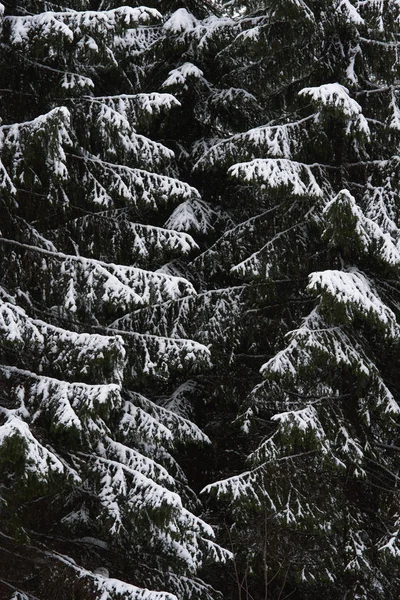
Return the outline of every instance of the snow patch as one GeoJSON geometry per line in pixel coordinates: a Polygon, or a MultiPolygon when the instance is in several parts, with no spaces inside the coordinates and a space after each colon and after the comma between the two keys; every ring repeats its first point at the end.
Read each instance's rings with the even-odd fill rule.
{"type": "Polygon", "coordinates": [[[200,69],[190,62],[187,62],[182,65],[176,69],[174,69],[169,72],[169,77],[163,82],[162,87],[166,88],[171,87],[181,87],[186,90],[190,88],[188,84],[189,79],[202,79],[204,74],[200,69]]]}
{"type": "Polygon", "coordinates": [[[294,196],[301,196],[322,197],[323,193],[314,176],[311,169],[308,165],[285,159],[256,159],[252,161],[244,163],[239,163],[229,168],[228,172],[231,176],[239,179],[245,182],[257,182],[264,183],[266,187],[274,189],[284,187],[289,188],[294,196]]]}
{"type": "Polygon", "coordinates": [[[180,8],[172,14],[170,18],[167,20],[163,26],[164,31],[173,34],[177,34],[191,30],[195,28],[199,22],[191,13],[184,8],[180,8]]]}

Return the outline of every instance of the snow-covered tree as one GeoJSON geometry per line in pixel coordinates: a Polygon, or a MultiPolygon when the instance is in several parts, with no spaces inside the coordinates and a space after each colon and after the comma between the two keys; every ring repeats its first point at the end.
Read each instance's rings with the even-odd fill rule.
{"type": "Polygon", "coordinates": [[[162,306],[180,299],[189,303],[197,296],[192,284],[163,265],[198,248],[192,236],[165,223],[170,215],[188,202],[202,204],[197,189],[177,179],[173,152],[157,139],[169,112],[179,111],[180,101],[170,94],[149,91],[146,76],[148,49],[162,34],[163,18],[157,9],[81,1],[66,6],[50,2],[7,2],[1,7],[2,39],[2,120],[0,128],[1,182],[0,292],[1,406],[0,411],[1,529],[0,589],[2,598],[113,598],[166,600],[211,597],[217,593],[195,575],[207,561],[225,561],[229,554],[213,542],[213,529],[197,516],[200,507],[179,464],[177,451],[185,444],[209,444],[207,436],[189,420],[186,407],[197,390],[187,380],[200,370],[211,367],[208,346],[177,331],[172,335],[152,332],[151,321],[144,328],[119,325],[127,314],[149,310],[163,320],[162,306]]]}
{"type": "MultiPolygon", "coordinates": [[[[164,598],[212,596],[213,590],[194,577],[208,557],[219,560],[227,556],[213,543],[211,529],[195,515],[196,502],[176,457],[182,442],[207,443],[207,437],[191,422],[193,397],[199,409],[197,416],[215,445],[208,454],[194,452],[189,475],[214,498],[221,537],[235,552],[233,571],[238,598],[360,599],[399,598],[398,428],[399,252],[398,198],[399,88],[398,36],[400,16],[398,1],[308,0],[150,2],[148,8],[82,0],[62,5],[43,0],[5,2],[2,13],[1,236],[2,467],[3,528],[2,549],[10,576],[3,578],[9,597],[53,597],[61,585],[65,597],[147,597],[146,586],[164,598]]],[[[231,595],[231,583],[225,579],[221,587],[231,595]]]]}
{"type": "MultiPolygon", "coordinates": [[[[184,118],[181,132],[177,126],[181,165],[201,192],[209,225],[206,248],[192,263],[205,290],[192,304],[194,313],[189,322],[211,342],[211,350],[219,362],[209,389],[220,404],[219,425],[214,421],[207,428],[226,444],[225,464],[218,460],[215,468],[224,479],[207,487],[206,491],[226,501],[218,516],[227,515],[228,537],[237,553],[236,574],[239,596],[262,598],[317,598],[398,598],[400,584],[396,575],[398,523],[398,323],[398,117],[398,40],[399,10],[397,2],[304,1],[290,0],[283,2],[229,3],[230,16],[200,19],[181,9],[164,24],[165,35],[156,43],[176,52],[176,62],[165,75],[163,88],[181,100],[184,118]],[[248,441],[225,434],[227,414],[241,402],[236,425],[248,434],[248,441]],[[215,323],[226,323],[225,330],[196,322],[208,299],[213,297],[215,323]],[[250,453],[246,472],[226,478],[236,465],[232,453],[250,453]],[[265,382],[255,385],[259,366],[265,382]],[[223,234],[211,231],[216,221],[223,234]]],[[[162,327],[184,332],[189,302],[171,300],[171,318],[162,327]]],[[[196,212],[189,203],[173,215],[182,231],[193,232],[196,212]]]]}

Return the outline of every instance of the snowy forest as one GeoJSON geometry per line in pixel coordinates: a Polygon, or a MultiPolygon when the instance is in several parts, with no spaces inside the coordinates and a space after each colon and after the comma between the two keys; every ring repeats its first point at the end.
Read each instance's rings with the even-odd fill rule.
{"type": "Polygon", "coordinates": [[[399,600],[400,590],[400,0],[149,0],[146,5],[124,0],[0,0],[0,600],[334,600],[399,600]]]}

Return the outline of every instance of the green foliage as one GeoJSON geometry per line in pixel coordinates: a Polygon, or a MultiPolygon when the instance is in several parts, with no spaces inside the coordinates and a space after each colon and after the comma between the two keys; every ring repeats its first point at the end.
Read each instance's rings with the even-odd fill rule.
{"type": "MultiPolygon", "coordinates": [[[[226,468],[215,469],[218,480],[204,489],[220,501],[219,518],[227,519],[227,533],[221,537],[236,550],[235,577],[239,595],[273,599],[293,594],[297,598],[373,598],[398,596],[399,582],[391,567],[396,557],[396,511],[392,503],[399,466],[395,442],[399,416],[399,387],[396,373],[399,317],[397,201],[392,195],[398,184],[394,160],[397,131],[397,97],[392,86],[397,68],[395,47],[397,10],[393,4],[330,2],[267,2],[241,9],[240,3],[230,3],[228,9],[236,17],[220,23],[222,49],[207,43],[217,28],[213,23],[189,27],[178,39],[192,39],[190,62],[201,69],[204,80],[210,82],[209,101],[205,100],[201,123],[214,122],[212,98],[217,94],[225,99],[223,115],[205,141],[193,143],[194,171],[201,192],[226,212],[226,231],[193,262],[210,286],[227,290],[246,285],[249,291],[237,299],[239,323],[228,372],[218,372],[212,398],[225,393],[220,414],[236,403],[241,404],[236,424],[249,436],[236,447],[234,433],[226,441],[226,468]],[[240,90],[261,107],[248,129],[248,105],[243,101],[241,118],[231,89],[240,90]],[[234,447],[238,457],[232,469],[228,458],[234,447]],[[257,383],[258,368],[265,380],[257,383]],[[239,383],[237,373],[247,373],[239,383]],[[204,43],[197,43],[200,30],[204,43]]],[[[210,425],[217,439],[223,438],[224,420],[210,425]]]]}
{"type": "Polygon", "coordinates": [[[9,66],[2,71],[3,88],[10,94],[27,102],[6,103],[0,128],[0,201],[5,216],[1,226],[0,349],[1,365],[0,448],[2,512],[2,530],[17,547],[29,540],[32,556],[40,555],[36,577],[30,577],[30,566],[18,564],[15,577],[1,570],[0,582],[27,598],[78,597],[171,600],[194,597],[209,600],[219,594],[195,575],[206,561],[225,562],[230,555],[213,541],[213,529],[194,513],[201,508],[180,465],[179,455],[186,444],[203,445],[210,442],[194,423],[157,403],[157,390],[178,388],[185,400],[185,379],[210,368],[210,350],[184,333],[171,335],[130,326],[119,330],[117,320],[138,309],[158,311],[158,307],[197,295],[194,286],[178,273],[170,274],[165,263],[198,250],[193,237],[164,223],[182,204],[201,201],[197,189],[179,180],[173,152],[156,137],[169,112],[178,111],[181,103],[170,94],[146,90],[147,50],[162,34],[162,16],[156,9],[107,3],[75,2],[73,8],[47,2],[7,3],[1,40],[9,66]],[[49,579],[48,566],[55,563],[54,573],[49,579]],[[69,571],[61,584],[61,570],[69,571]]]}
{"type": "Polygon", "coordinates": [[[147,9],[107,2],[75,2],[70,10],[47,2],[5,3],[3,85],[18,101],[3,103],[1,132],[2,276],[0,327],[4,384],[1,428],[5,434],[0,455],[6,468],[9,532],[29,527],[32,546],[44,537],[55,561],[59,552],[75,558],[67,567],[72,581],[83,580],[87,596],[140,598],[147,593],[132,584],[166,590],[180,598],[210,598],[216,593],[194,575],[202,566],[215,582],[220,576],[206,562],[228,557],[212,540],[210,528],[190,511],[198,507],[179,462],[188,463],[189,482],[213,496],[213,514],[222,542],[234,549],[233,588],[224,574],[221,586],[229,597],[280,600],[284,597],[368,600],[399,598],[398,547],[399,300],[398,267],[400,260],[398,149],[400,125],[397,44],[399,9],[396,1],[313,0],[153,3],[147,9]],[[28,475],[26,493],[14,479],[12,452],[19,472],[38,475],[44,500],[28,475]],[[108,560],[123,585],[95,573],[97,560],[108,560]],[[209,443],[212,449],[181,456],[181,443],[209,443]],[[32,527],[36,503],[48,506],[49,520],[32,527]],[[187,419],[196,416],[209,437],[187,419]],[[61,527],[63,543],[53,532],[61,527]]]}

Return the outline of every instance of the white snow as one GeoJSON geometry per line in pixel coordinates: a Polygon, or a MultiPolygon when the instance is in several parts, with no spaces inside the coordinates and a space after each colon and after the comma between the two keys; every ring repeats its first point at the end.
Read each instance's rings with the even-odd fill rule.
{"type": "Polygon", "coordinates": [[[107,368],[107,379],[119,384],[122,379],[125,356],[124,342],[120,336],[105,336],[97,334],[78,333],[57,327],[40,320],[30,318],[23,309],[0,299],[0,333],[3,339],[3,343],[7,342],[17,350],[23,348],[27,354],[31,355],[31,365],[39,369],[50,368],[55,372],[67,379],[72,378],[78,379],[90,372],[95,373],[98,383],[104,378],[101,367],[109,361],[113,363],[114,369],[107,368]]]}
{"type": "Polygon", "coordinates": [[[93,259],[53,252],[39,248],[0,238],[2,242],[31,252],[32,260],[46,260],[46,269],[53,285],[57,284],[63,290],[69,289],[71,277],[74,281],[75,291],[73,309],[79,298],[95,298],[100,305],[112,305],[116,307],[124,307],[127,312],[137,306],[142,306],[149,303],[155,303],[196,293],[194,287],[184,278],[144,270],[138,268],[107,263],[93,259]]]}
{"type": "Polygon", "coordinates": [[[320,105],[334,108],[339,112],[348,118],[353,119],[362,113],[362,108],[356,101],[349,96],[349,89],[338,83],[332,83],[330,84],[325,84],[317,87],[303,88],[299,93],[299,95],[308,96],[315,102],[320,105]]]}
{"type": "Polygon", "coordinates": [[[203,233],[208,233],[214,229],[214,224],[220,217],[219,213],[204,201],[196,198],[193,198],[180,204],[174,211],[164,225],[170,229],[180,232],[193,231],[203,233]]]}
{"type": "Polygon", "coordinates": [[[266,125],[254,128],[244,133],[237,134],[214,144],[200,158],[195,165],[194,169],[199,170],[206,169],[215,165],[235,163],[246,158],[252,158],[259,154],[266,155],[271,158],[279,158],[292,159],[293,154],[299,149],[301,144],[307,136],[307,130],[305,126],[315,117],[313,115],[302,120],[296,122],[279,125],[266,125]]]}
{"type": "MultiPolygon", "coordinates": [[[[134,403],[130,402],[125,404],[125,415],[121,422],[123,428],[126,423],[134,420],[136,424],[136,428],[140,428],[141,432],[145,432],[144,435],[147,441],[155,440],[159,437],[168,441],[177,440],[181,442],[190,441],[202,444],[210,444],[210,439],[194,423],[170,409],[159,405],[140,395],[130,392],[130,396],[134,403]]],[[[183,384],[175,393],[182,392],[183,384]]]]}
{"type": "Polygon", "coordinates": [[[346,271],[332,270],[327,270],[320,272],[315,272],[310,275],[308,289],[322,293],[323,298],[327,294],[335,302],[342,305],[344,307],[349,318],[353,318],[356,313],[360,314],[367,318],[371,317],[376,321],[382,324],[389,336],[395,339],[399,337],[400,330],[393,312],[379,297],[376,291],[366,276],[355,268],[351,268],[346,271]]]}
{"type": "Polygon", "coordinates": [[[347,17],[349,21],[355,25],[364,25],[364,19],[360,15],[355,6],[348,0],[337,0],[337,10],[343,13],[347,17]]]}
{"type": "Polygon", "coordinates": [[[89,185],[89,197],[93,203],[111,208],[115,206],[113,196],[117,195],[118,199],[128,205],[137,206],[142,204],[156,208],[172,201],[180,201],[192,198],[200,198],[197,190],[189,185],[174,178],[155,173],[142,169],[132,168],[103,161],[95,157],[86,157],[88,173],[87,174],[89,185]]]}
{"type": "Polygon", "coordinates": [[[398,230],[396,226],[389,218],[387,214],[387,207],[382,205],[382,192],[388,199],[389,193],[383,189],[375,188],[372,192],[370,200],[370,207],[369,212],[374,218],[372,219],[365,215],[348,190],[342,190],[331,200],[324,207],[323,213],[326,217],[332,209],[344,215],[350,212],[353,218],[354,233],[356,234],[362,248],[365,253],[371,250],[377,251],[382,260],[391,265],[395,265],[400,264],[400,249],[396,240],[392,237],[392,233],[396,236],[398,230]],[[382,225],[390,231],[385,231],[380,225],[378,221],[382,221],[382,225]]]}
{"type": "MultiPolygon", "coordinates": [[[[362,134],[369,140],[370,134],[368,123],[362,113],[362,108],[355,100],[350,97],[348,89],[339,83],[329,83],[317,87],[303,88],[298,95],[309,96],[312,101],[321,107],[326,107],[334,111],[341,116],[348,122],[345,130],[346,135],[350,135],[354,131],[362,134]]],[[[351,78],[351,71],[349,71],[350,76],[351,78]]]]}
{"type": "Polygon", "coordinates": [[[358,82],[358,77],[355,71],[355,63],[357,55],[361,52],[361,48],[359,44],[357,44],[350,50],[349,54],[350,60],[349,58],[349,63],[346,70],[346,76],[349,81],[352,85],[356,85],[358,82]]]}
{"type": "Polygon", "coordinates": [[[16,183],[24,183],[24,170],[21,166],[25,166],[23,157],[27,148],[34,138],[36,143],[42,141],[46,165],[55,179],[66,181],[69,177],[66,162],[65,148],[72,146],[72,140],[70,136],[71,118],[69,110],[62,106],[54,109],[47,113],[36,118],[31,121],[9,125],[4,125],[0,127],[1,134],[0,139],[0,150],[6,150],[14,155],[14,159],[9,176],[16,183]]]}
{"type": "Polygon", "coordinates": [[[389,127],[398,131],[400,131],[400,109],[398,105],[395,93],[392,90],[391,98],[390,107],[392,111],[392,115],[389,122],[389,127]]]}
{"type": "Polygon", "coordinates": [[[184,64],[177,68],[170,71],[169,73],[169,77],[163,82],[162,86],[163,88],[174,87],[181,87],[184,89],[189,89],[189,84],[188,80],[193,79],[202,79],[204,74],[200,69],[193,64],[189,62],[185,62],[184,64]]]}
{"type": "Polygon", "coordinates": [[[310,167],[305,164],[285,159],[256,159],[249,162],[239,163],[231,167],[228,172],[231,176],[239,179],[245,182],[259,182],[264,183],[266,187],[274,189],[275,188],[287,187],[294,196],[301,196],[322,197],[323,193],[314,176],[310,167]]]}
{"type": "MultiPolygon", "coordinates": [[[[4,445],[11,442],[15,444],[17,439],[17,444],[25,460],[25,478],[31,475],[41,481],[46,481],[51,478],[54,474],[65,475],[65,470],[64,465],[59,459],[54,452],[50,451],[35,438],[30,430],[29,425],[22,420],[15,412],[0,407],[0,413],[2,413],[6,420],[4,424],[0,426],[0,448],[4,445]]],[[[76,474],[75,481],[80,480],[76,474]]]]}
{"type": "Polygon", "coordinates": [[[178,34],[189,30],[194,29],[199,22],[191,13],[184,8],[180,8],[174,12],[168,20],[164,23],[163,28],[166,32],[173,34],[178,34]]]}
{"type": "Polygon", "coordinates": [[[86,88],[94,88],[94,83],[92,79],[88,77],[81,75],[73,73],[65,73],[62,79],[61,87],[67,90],[81,89],[86,88]]]}
{"type": "Polygon", "coordinates": [[[159,12],[153,8],[141,7],[133,8],[126,5],[118,8],[105,11],[81,11],[55,12],[49,11],[31,16],[10,16],[5,18],[10,27],[10,40],[12,44],[22,45],[28,44],[35,34],[39,32],[42,38],[50,37],[56,35],[67,38],[71,43],[76,35],[81,35],[82,31],[94,33],[101,31],[106,32],[114,29],[120,24],[126,27],[149,23],[154,20],[159,21],[163,18],[159,12]]]}
{"type": "Polygon", "coordinates": [[[372,367],[362,351],[348,336],[344,330],[339,327],[327,324],[316,308],[304,319],[302,325],[288,334],[289,344],[261,367],[260,372],[265,378],[269,377],[274,378],[278,376],[290,379],[297,379],[300,370],[311,367],[315,362],[317,356],[324,356],[335,365],[345,365],[350,366],[366,376],[370,376],[372,367]]]}

